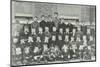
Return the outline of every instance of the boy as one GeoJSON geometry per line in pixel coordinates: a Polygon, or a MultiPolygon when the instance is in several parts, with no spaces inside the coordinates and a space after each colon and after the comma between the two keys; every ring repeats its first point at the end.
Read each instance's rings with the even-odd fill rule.
{"type": "Polygon", "coordinates": [[[48,22],[49,32],[52,32],[52,29],[55,25],[53,21],[51,16],[49,14],[48,17],[48,22]]]}
{"type": "Polygon", "coordinates": [[[63,33],[63,29],[61,28],[62,29],[58,29],[60,30],[58,36],[57,44],[60,50],[61,50],[61,48],[63,44],[63,38],[64,40],[63,36],[64,37],[63,33]]]}
{"type": "Polygon", "coordinates": [[[71,39],[69,43],[69,54],[68,54],[69,56],[68,56],[68,59],[73,59],[75,56],[74,55],[75,52],[76,52],[76,46],[75,46],[77,44],[75,43],[74,37],[71,37],[71,39]],[[75,48],[74,48],[75,47],[75,48]]]}
{"type": "Polygon", "coordinates": [[[88,27],[86,34],[87,36],[88,41],[89,39],[89,37],[92,36],[91,31],[88,27]]]}
{"type": "Polygon", "coordinates": [[[37,36],[38,35],[43,43],[44,39],[45,35],[44,36],[43,30],[40,26],[39,29],[37,36]]]}
{"type": "Polygon", "coordinates": [[[69,46],[66,42],[63,46],[61,52],[62,50],[62,53],[61,58],[65,61],[69,60],[68,59],[68,56],[69,46]]]}
{"type": "Polygon", "coordinates": [[[55,25],[55,26],[58,30],[58,25],[60,22],[59,18],[58,17],[58,13],[56,12],[54,12],[54,16],[53,21],[55,25]]]}
{"type": "MultiPolygon", "coordinates": [[[[69,36],[70,35],[69,30],[69,28],[66,28],[64,34],[65,37],[67,34],[70,38],[72,36],[69,36]]],[[[65,38],[64,37],[64,39],[65,39],[65,38]]]]}
{"type": "Polygon", "coordinates": [[[76,38],[76,29],[74,27],[72,31],[70,34],[71,38],[72,36],[76,38]]]}
{"type": "Polygon", "coordinates": [[[31,36],[33,37],[33,41],[36,41],[37,33],[36,35],[36,30],[37,29],[33,28],[31,30],[31,36]]]}
{"type": "Polygon", "coordinates": [[[27,40],[30,32],[29,29],[29,27],[28,26],[24,26],[23,31],[21,34],[21,37],[25,38],[27,40]]]}
{"type": "Polygon", "coordinates": [[[50,31],[49,33],[49,28],[47,27],[45,27],[45,30],[44,35],[50,38],[51,36],[50,31]]]}
{"type": "Polygon", "coordinates": [[[34,20],[31,25],[31,28],[35,28],[36,29],[36,33],[37,32],[39,25],[38,21],[38,17],[36,16],[35,15],[34,20]]]}
{"type": "Polygon", "coordinates": [[[81,28],[82,27],[78,26],[76,34],[76,37],[78,37],[82,38],[83,34],[82,30],[81,32],[81,28]]]}
{"type": "Polygon", "coordinates": [[[41,37],[37,37],[36,44],[34,48],[33,54],[34,52],[33,56],[34,54],[34,61],[39,62],[40,62],[40,60],[42,52],[42,44],[40,38],[41,37]]]}
{"type": "Polygon", "coordinates": [[[62,28],[63,30],[63,32],[65,32],[66,24],[64,23],[64,19],[61,19],[61,22],[59,24],[59,29],[62,28]]]}
{"type": "Polygon", "coordinates": [[[91,37],[90,35],[88,43],[88,47],[92,48],[91,49],[90,52],[91,56],[91,60],[95,60],[95,42],[92,35],[91,37]]]}
{"type": "Polygon", "coordinates": [[[43,33],[45,30],[46,24],[45,20],[45,16],[43,14],[41,17],[40,27],[43,29],[43,33]]]}
{"type": "Polygon", "coordinates": [[[54,44],[52,44],[54,40],[56,44],[57,36],[56,27],[53,27],[53,32],[51,32],[51,36],[49,40],[50,40],[50,44],[52,45],[54,44]]]}
{"type": "Polygon", "coordinates": [[[86,35],[83,35],[82,39],[83,41],[82,40],[82,45],[79,46],[79,48],[80,60],[84,60],[83,59],[85,48],[87,48],[87,39],[86,35]]]}

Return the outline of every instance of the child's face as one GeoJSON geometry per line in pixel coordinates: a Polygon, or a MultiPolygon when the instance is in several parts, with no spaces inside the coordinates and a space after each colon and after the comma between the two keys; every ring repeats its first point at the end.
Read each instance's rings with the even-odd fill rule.
{"type": "Polygon", "coordinates": [[[65,42],[68,41],[69,41],[69,36],[67,34],[65,37],[65,42]]]}
{"type": "Polygon", "coordinates": [[[56,27],[53,27],[53,31],[56,31],[56,27]]]}
{"type": "Polygon", "coordinates": [[[74,34],[76,31],[76,29],[73,29],[74,34]]]}
{"type": "Polygon", "coordinates": [[[29,30],[26,26],[24,29],[25,32],[28,32],[29,30]]]}
{"type": "Polygon", "coordinates": [[[62,40],[62,36],[59,35],[58,38],[60,40],[62,40]]]}
{"type": "Polygon", "coordinates": [[[77,41],[80,41],[80,39],[81,38],[77,37],[77,41]]]}
{"type": "Polygon", "coordinates": [[[40,37],[37,37],[37,40],[40,40],[40,37]]]}
{"type": "Polygon", "coordinates": [[[15,36],[19,36],[19,32],[17,30],[14,34],[15,36]]]}
{"type": "Polygon", "coordinates": [[[93,40],[93,37],[91,35],[89,39],[92,40],[93,40]]]}
{"type": "Polygon", "coordinates": [[[45,17],[41,17],[42,20],[45,20],[45,17]]]}
{"type": "Polygon", "coordinates": [[[34,20],[35,21],[37,21],[39,19],[35,17],[34,20]]]}
{"type": "Polygon", "coordinates": [[[52,19],[53,18],[49,17],[49,20],[52,21],[52,19]]]}
{"type": "Polygon", "coordinates": [[[63,32],[63,29],[61,28],[60,27],[59,32],[63,32]]]}
{"type": "Polygon", "coordinates": [[[33,38],[32,37],[28,37],[29,42],[30,41],[33,41],[33,38]]]}
{"type": "Polygon", "coordinates": [[[58,14],[54,14],[54,17],[58,17],[58,14]]]}
{"type": "Polygon", "coordinates": [[[83,40],[86,40],[86,36],[83,36],[83,40]]]}
{"type": "Polygon", "coordinates": [[[15,37],[13,40],[13,43],[17,43],[18,41],[17,37],[16,39],[15,37]]]}
{"type": "Polygon", "coordinates": [[[25,53],[28,54],[29,52],[29,47],[26,47],[25,49],[25,53]]]}
{"type": "Polygon", "coordinates": [[[43,31],[42,28],[39,28],[39,32],[42,32],[43,31]]]}
{"type": "Polygon", "coordinates": [[[64,19],[61,19],[61,23],[64,23],[64,19]]]}
{"type": "Polygon", "coordinates": [[[74,37],[71,37],[71,41],[74,41],[74,37]]]}
{"type": "Polygon", "coordinates": [[[32,32],[36,32],[36,31],[33,27],[32,32]]]}
{"type": "Polygon", "coordinates": [[[52,40],[56,40],[56,37],[54,36],[52,36],[52,40]]]}
{"type": "Polygon", "coordinates": [[[45,31],[49,31],[49,28],[47,27],[45,27],[45,31]]]}
{"type": "Polygon", "coordinates": [[[69,28],[66,28],[66,32],[69,32],[69,28]]]}
{"type": "Polygon", "coordinates": [[[78,31],[81,31],[81,27],[78,27],[78,31]]]}
{"type": "Polygon", "coordinates": [[[87,29],[87,33],[90,33],[90,29],[87,29]]]}

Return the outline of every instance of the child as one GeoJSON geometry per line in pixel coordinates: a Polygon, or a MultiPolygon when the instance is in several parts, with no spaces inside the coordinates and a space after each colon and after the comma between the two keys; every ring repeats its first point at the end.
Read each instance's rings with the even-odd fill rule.
{"type": "Polygon", "coordinates": [[[37,43],[33,41],[33,37],[31,36],[29,36],[28,39],[28,43],[27,43],[29,46],[28,45],[29,49],[29,56],[30,54],[29,58],[30,56],[29,60],[30,64],[33,60],[33,54],[34,48],[36,44],[37,43]]]}
{"type": "Polygon", "coordinates": [[[21,47],[16,47],[15,49],[15,53],[16,59],[15,57],[16,64],[19,64],[17,65],[23,64],[22,56],[22,52],[21,47]]]}
{"type": "Polygon", "coordinates": [[[72,31],[70,34],[70,36],[72,36],[76,38],[76,29],[74,27],[72,31]]]}
{"type": "Polygon", "coordinates": [[[40,26],[39,29],[38,35],[43,43],[44,39],[45,35],[44,36],[43,30],[40,26]]]}
{"type": "Polygon", "coordinates": [[[61,58],[66,61],[67,59],[68,61],[68,55],[69,47],[67,43],[65,43],[62,48],[62,54],[61,58]]]}
{"type": "Polygon", "coordinates": [[[31,25],[31,28],[35,28],[36,29],[36,33],[37,32],[39,25],[38,21],[38,17],[36,16],[35,15],[34,20],[31,25]]]}
{"type": "Polygon", "coordinates": [[[31,60],[32,55],[31,57],[30,52],[30,47],[28,46],[27,45],[24,49],[24,61],[23,59],[24,64],[30,64],[31,60]]]}
{"type": "Polygon", "coordinates": [[[85,48],[87,48],[87,39],[86,35],[83,35],[82,39],[83,41],[82,40],[82,45],[79,46],[79,48],[80,60],[84,60],[83,59],[85,48]]]}
{"type": "MultiPolygon", "coordinates": [[[[21,54],[17,55],[16,53],[17,53],[16,49],[18,48],[18,49],[21,53],[21,47],[19,43],[19,39],[15,37],[14,39],[13,37],[13,40],[12,45],[13,43],[12,48],[12,63],[15,64],[20,61],[21,61],[22,58],[21,54]],[[20,59],[18,59],[19,56],[20,59]]],[[[21,63],[23,62],[19,62],[21,63]]]]}
{"type": "Polygon", "coordinates": [[[40,27],[43,29],[43,33],[45,30],[46,24],[45,20],[45,16],[43,14],[41,17],[40,27]]]}
{"type": "MultiPolygon", "coordinates": [[[[65,37],[66,35],[70,37],[69,34],[70,36],[69,29],[70,28],[66,28],[64,34],[65,37]]],[[[65,38],[64,37],[64,39],[65,39],[65,38]]],[[[69,38],[68,37],[68,39],[69,39],[69,38]]]]}
{"type": "Polygon", "coordinates": [[[64,41],[65,44],[69,46],[69,37],[70,36],[66,35],[64,41]]]}
{"type": "Polygon", "coordinates": [[[89,39],[88,43],[88,47],[90,47],[91,60],[95,60],[95,42],[92,36],[90,36],[89,39]]]}
{"type": "Polygon", "coordinates": [[[66,24],[64,23],[64,19],[61,19],[61,21],[58,26],[60,26],[58,27],[63,29],[63,32],[65,32],[66,24]]]}
{"type": "Polygon", "coordinates": [[[76,40],[77,48],[79,51],[79,47],[82,45],[82,41],[80,37],[77,37],[76,40]]]}
{"type": "Polygon", "coordinates": [[[58,35],[57,46],[58,44],[59,48],[60,50],[63,44],[63,38],[64,40],[63,35],[63,29],[60,29],[60,31],[58,35]]]}
{"type": "Polygon", "coordinates": [[[36,31],[35,27],[34,29],[33,27],[31,30],[31,36],[33,37],[33,41],[36,41],[37,36],[36,31]]]}
{"type": "Polygon", "coordinates": [[[70,59],[74,58],[74,53],[76,52],[76,47],[75,46],[76,44],[74,38],[75,37],[71,37],[71,39],[69,43],[69,54],[68,59],[70,59]],[[75,47],[75,48],[74,48],[74,47],[75,47]]]}
{"type": "Polygon", "coordinates": [[[47,27],[45,27],[45,30],[44,35],[50,38],[51,36],[50,31],[49,33],[49,28],[47,27]]]}
{"type": "Polygon", "coordinates": [[[53,21],[51,16],[49,14],[48,17],[48,23],[49,31],[52,32],[52,29],[55,25],[53,21]]]}
{"type": "Polygon", "coordinates": [[[81,27],[80,26],[77,28],[76,37],[78,37],[82,38],[83,34],[82,30],[81,32],[81,27]]]}
{"type": "Polygon", "coordinates": [[[24,30],[21,34],[21,37],[25,39],[26,40],[27,40],[30,32],[28,26],[24,26],[24,30]]]}
{"type": "Polygon", "coordinates": [[[41,37],[37,37],[36,44],[34,48],[34,52],[33,50],[34,56],[34,61],[39,62],[40,62],[40,58],[42,53],[42,44],[40,38],[41,37]]]}
{"type": "Polygon", "coordinates": [[[53,43],[56,44],[57,36],[56,27],[53,27],[53,32],[51,33],[50,44],[53,45],[53,43]]]}
{"type": "Polygon", "coordinates": [[[89,37],[92,36],[91,31],[88,27],[87,31],[86,36],[87,34],[87,38],[89,41],[89,37]]]}

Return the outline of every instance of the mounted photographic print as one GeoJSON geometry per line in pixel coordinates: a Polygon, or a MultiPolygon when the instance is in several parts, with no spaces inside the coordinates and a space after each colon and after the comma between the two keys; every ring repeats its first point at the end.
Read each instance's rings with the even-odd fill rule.
{"type": "Polygon", "coordinates": [[[36,65],[55,64],[66,63],[85,62],[89,62],[96,61],[96,6],[94,5],[87,5],[75,4],[57,3],[42,2],[28,1],[22,1],[12,0],[11,3],[11,66],[25,66],[36,65]]]}

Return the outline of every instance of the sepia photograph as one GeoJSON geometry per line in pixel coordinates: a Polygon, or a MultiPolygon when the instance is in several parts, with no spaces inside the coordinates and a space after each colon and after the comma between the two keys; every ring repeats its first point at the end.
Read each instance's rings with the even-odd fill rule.
{"type": "Polygon", "coordinates": [[[40,2],[32,1],[22,1],[12,0],[11,3],[11,49],[11,59],[10,57],[11,62],[11,66],[24,66],[29,65],[27,66],[33,65],[54,64],[69,63],[91,62],[95,62],[96,60],[96,6],[94,5],[74,4],[62,3],[40,2]]]}

